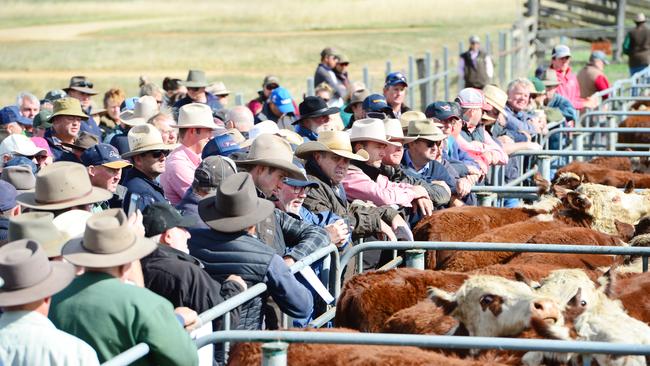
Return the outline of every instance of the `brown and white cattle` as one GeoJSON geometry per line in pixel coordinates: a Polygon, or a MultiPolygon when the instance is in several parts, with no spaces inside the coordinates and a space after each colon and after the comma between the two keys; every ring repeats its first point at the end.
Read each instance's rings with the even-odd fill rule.
{"type": "Polygon", "coordinates": [[[563,174],[569,173],[573,173],[582,178],[583,182],[593,183],[623,188],[631,181],[638,188],[650,188],[650,175],[642,173],[637,173],[629,171],[625,171],[608,168],[585,162],[574,161],[559,169],[556,174],[554,181],[561,181],[563,178],[563,174]]]}

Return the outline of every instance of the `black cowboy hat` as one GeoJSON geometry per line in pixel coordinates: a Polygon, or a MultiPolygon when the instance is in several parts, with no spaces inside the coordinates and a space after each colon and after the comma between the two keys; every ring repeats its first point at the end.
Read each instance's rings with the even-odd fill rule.
{"type": "Polygon", "coordinates": [[[307,96],[299,105],[300,118],[292,123],[294,125],[305,119],[310,118],[325,116],[334,114],[339,112],[339,108],[335,107],[329,107],[323,99],[317,96],[307,96]]]}

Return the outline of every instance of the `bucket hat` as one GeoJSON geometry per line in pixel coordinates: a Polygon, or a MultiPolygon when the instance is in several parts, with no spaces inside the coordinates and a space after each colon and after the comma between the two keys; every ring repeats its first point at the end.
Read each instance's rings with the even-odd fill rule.
{"type": "Polygon", "coordinates": [[[57,228],[59,230],[65,233],[70,238],[77,238],[82,236],[84,232],[87,220],[92,216],[92,213],[88,211],[74,209],[64,212],[53,219],[53,223],[57,228]]]}
{"type": "Polygon", "coordinates": [[[250,165],[259,165],[268,166],[284,170],[292,177],[300,178],[302,172],[292,163],[293,159],[293,152],[290,144],[286,140],[279,136],[268,134],[262,134],[255,139],[252,144],[246,158],[242,160],[237,161],[237,164],[245,166],[250,165]]]}
{"type": "Polygon", "coordinates": [[[34,174],[29,166],[21,165],[18,166],[4,167],[0,176],[0,179],[13,185],[18,193],[30,192],[34,190],[35,184],[35,178],[34,174]]]}
{"type": "Polygon", "coordinates": [[[292,123],[294,125],[305,119],[326,116],[339,112],[339,108],[335,107],[329,107],[325,101],[321,98],[317,96],[307,96],[299,105],[300,118],[292,123]]]}
{"type": "Polygon", "coordinates": [[[87,80],[86,76],[73,76],[70,80],[68,87],[63,89],[67,94],[71,90],[78,91],[85,94],[94,95],[99,94],[93,88],[93,83],[87,80]]]}
{"type": "Polygon", "coordinates": [[[70,238],[66,233],[59,231],[53,223],[54,215],[48,212],[29,212],[10,218],[8,232],[8,241],[14,241],[24,239],[28,239],[33,240],[39,243],[45,251],[49,258],[60,256],[62,247],[70,238]]]}
{"type": "Polygon", "coordinates": [[[363,103],[366,97],[367,98],[369,94],[368,90],[364,89],[360,89],[353,92],[351,96],[349,104],[344,108],[344,112],[349,113],[353,113],[352,108],[353,104],[363,103]]]}
{"type": "Polygon", "coordinates": [[[72,143],[62,143],[62,145],[68,147],[84,151],[93,146],[99,143],[99,137],[95,135],[85,131],[81,131],[72,143]]]}
{"type": "Polygon", "coordinates": [[[424,120],[428,117],[422,112],[418,111],[415,111],[411,110],[413,111],[408,111],[401,114],[400,119],[401,124],[403,129],[407,129],[411,120],[424,120]]]}
{"type": "Polygon", "coordinates": [[[127,109],[119,115],[123,123],[131,127],[144,124],[152,117],[159,112],[158,105],[154,97],[146,95],[141,97],[135,101],[133,110],[127,109]]]}
{"type": "Polygon", "coordinates": [[[298,146],[295,153],[298,158],[307,159],[313,152],[329,152],[341,157],[353,160],[362,161],[368,161],[368,154],[364,150],[360,150],[356,153],[353,152],[350,140],[350,135],[344,131],[324,131],[319,134],[317,141],[310,141],[298,146]]]}
{"type": "Polygon", "coordinates": [[[136,126],[130,129],[127,135],[130,152],[122,154],[122,158],[126,158],[144,153],[149,151],[160,150],[165,150],[170,151],[179,146],[175,144],[164,144],[160,132],[156,127],[149,124],[145,124],[136,126]]]}
{"type": "Polygon", "coordinates": [[[504,109],[506,105],[508,97],[505,91],[496,86],[492,85],[486,85],[483,90],[484,97],[486,102],[496,109],[502,114],[506,114],[504,109]]]}
{"type": "Polygon", "coordinates": [[[364,141],[373,141],[379,143],[390,145],[399,146],[400,144],[396,142],[392,142],[387,139],[383,122],[381,120],[373,118],[367,118],[358,120],[354,123],[349,131],[351,142],[364,141]]]}
{"type": "Polygon", "coordinates": [[[418,139],[423,139],[431,141],[439,141],[443,140],[447,137],[440,128],[436,126],[434,122],[430,120],[415,120],[410,122],[407,134],[408,137],[415,137],[418,139]]]}
{"type": "Polygon", "coordinates": [[[183,84],[189,88],[196,88],[207,87],[209,84],[205,75],[204,71],[200,70],[189,70],[187,77],[183,84]]]}
{"type": "Polygon", "coordinates": [[[202,103],[191,103],[185,105],[180,108],[179,112],[177,125],[173,127],[181,129],[191,128],[218,129],[214,121],[211,108],[207,105],[202,103]]]}
{"type": "Polygon", "coordinates": [[[64,115],[81,117],[83,119],[87,119],[89,118],[87,114],[82,111],[81,105],[78,99],[69,97],[67,97],[56,100],[53,105],[53,112],[48,119],[49,122],[53,122],[53,118],[57,116],[64,115]]]}
{"type": "Polygon", "coordinates": [[[386,134],[388,140],[393,142],[397,142],[401,144],[406,144],[414,141],[417,137],[405,137],[403,131],[403,127],[402,129],[401,123],[398,119],[394,119],[388,118],[383,121],[386,134]]]}
{"type": "Polygon", "coordinates": [[[7,243],[0,248],[0,277],[5,282],[0,289],[0,306],[6,307],[27,304],[50,296],[62,290],[70,284],[75,276],[75,268],[68,263],[57,261],[50,261],[42,247],[34,240],[25,239],[7,243]]]}
{"type": "Polygon", "coordinates": [[[140,237],[130,228],[124,211],[120,209],[110,209],[92,215],[87,221],[83,237],[69,240],[62,249],[62,256],[69,262],[79,266],[95,268],[105,268],[119,266],[139,259],[153,252],[157,246],[151,239],[140,237]]]}
{"type": "Polygon", "coordinates": [[[86,168],[81,164],[70,162],[56,162],[48,166],[43,167],[36,176],[35,192],[26,192],[18,195],[17,201],[24,206],[31,208],[42,210],[60,210],[66,208],[94,203],[109,200],[113,195],[110,191],[100,188],[92,186],[86,168]]]}
{"type": "Polygon", "coordinates": [[[273,202],[258,197],[254,183],[251,175],[243,172],[232,175],[223,180],[217,191],[216,196],[209,196],[200,201],[198,205],[198,211],[201,218],[206,224],[217,231],[229,233],[238,232],[256,224],[265,219],[272,214],[274,207],[273,202]]]}

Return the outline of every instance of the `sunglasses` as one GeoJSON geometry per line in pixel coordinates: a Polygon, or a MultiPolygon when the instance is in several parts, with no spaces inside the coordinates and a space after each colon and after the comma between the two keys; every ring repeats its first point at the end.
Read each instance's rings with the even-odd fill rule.
{"type": "Polygon", "coordinates": [[[168,156],[170,152],[167,150],[153,150],[155,151],[150,151],[149,154],[155,159],[159,159],[164,156],[165,157],[167,157],[168,156]]]}
{"type": "Polygon", "coordinates": [[[187,87],[188,91],[192,91],[195,92],[200,90],[202,88],[194,87],[187,87]]]}
{"type": "Polygon", "coordinates": [[[277,84],[269,84],[265,86],[265,89],[268,90],[273,90],[279,87],[277,84]]]}
{"type": "Polygon", "coordinates": [[[73,83],[72,87],[73,86],[80,87],[84,87],[93,88],[94,84],[92,82],[86,81],[80,81],[73,83]]]}
{"type": "Polygon", "coordinates": [[[443,141],[436,141],[424,140],[427,147],[430,148],[435,147],[433,146],[440,147],[442,142],[443,141]]]}

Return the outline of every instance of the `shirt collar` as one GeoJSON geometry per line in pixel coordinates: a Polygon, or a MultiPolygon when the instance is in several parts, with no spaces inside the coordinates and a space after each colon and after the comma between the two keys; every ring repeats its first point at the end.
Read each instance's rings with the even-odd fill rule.
{"type": "Polygon", "coordinates": [[[185,153],[195,166],[198,166],[201,162],[201,155],[194,152],[190,149],[184,145],[182,145],[178,148],[185,153]]]}

